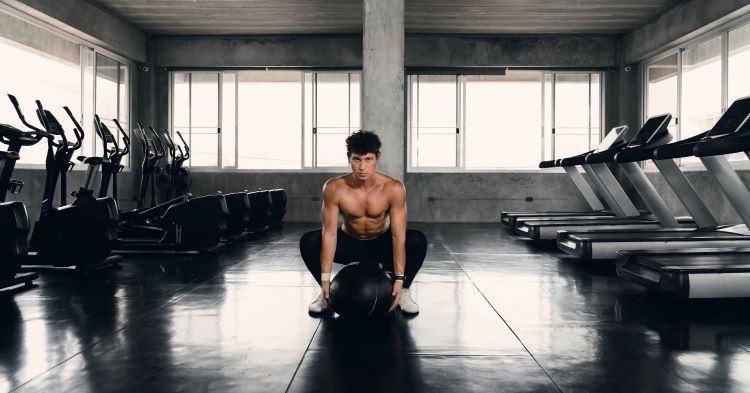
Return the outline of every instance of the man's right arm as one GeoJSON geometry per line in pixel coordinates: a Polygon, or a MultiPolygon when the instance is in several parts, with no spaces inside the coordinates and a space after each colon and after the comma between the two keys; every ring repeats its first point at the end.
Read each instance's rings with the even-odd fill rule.
{"type": "Polygon", "coordinates": [[[324,185],[323,192],[322,222],[323,226],[322,233],[322,244],[320,257],[321,269],[325,277],[328,273],[328,280],[322,279],[323,296],[327,304],[328,300],[328,292],[330,281],[330,276],[333,266],[333,260],[336,248],[339,211],[336,188],[330,181],[324,185]]]}

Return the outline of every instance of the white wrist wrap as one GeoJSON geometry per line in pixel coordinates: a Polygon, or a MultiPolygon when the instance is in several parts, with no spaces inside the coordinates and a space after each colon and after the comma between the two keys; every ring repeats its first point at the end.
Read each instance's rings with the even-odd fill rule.
{"type": "Polygon", "coordinates": [[[331,279],[331,274],[330,272],[328,273],[321,273],[321,281],[330,281],[331,279]]]}

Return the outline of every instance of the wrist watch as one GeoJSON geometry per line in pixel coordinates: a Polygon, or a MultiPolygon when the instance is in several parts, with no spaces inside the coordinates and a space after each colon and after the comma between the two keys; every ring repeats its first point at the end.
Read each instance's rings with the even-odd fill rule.
{"type": "Polygon", "coordinates": [[[394,275],[394,281],[405,281],[406,276],[404,275],[394,275]]]}

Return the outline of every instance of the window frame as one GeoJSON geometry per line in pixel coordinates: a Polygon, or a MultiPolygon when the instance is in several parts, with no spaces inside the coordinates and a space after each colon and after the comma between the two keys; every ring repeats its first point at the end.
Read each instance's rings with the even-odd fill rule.
{"type": "MultiPolygon", "coordinates": [[[[123,57],[107,51],[104,51],[92,48],[93,59],[92,68],[94,70],[92,90],[93,88],[92,104],[93,114],[97,114],[97,98],[96,94],[97,90],[97,59],[99,54],[114,61],[118,62],[117,106],[118,116],[121,105],[121,97],[120,68],[127,65],[127,105],[126,109],[128,121],[125,125],[128,137],[132,139],[133,119],[132,104],[133,82],[133,63],[123,57]]],[[[98,155],[98,149],[101,149],[101,142],[95,134],[93,117],[89,127],[83,126],[85,130],[91,137],[92,152],[98,155]]],[[[82,63],[85,56],[85,51],[89,49],[82,46],[81,51],[82,66],[81,73],[81,88],[82,92],[81,103],[81,119],[85,110],[83,92],[85,73],[85,65],[82,63]]],[[[128,171],[132,169],[132,156],[128,154],[124,171],[128,171]]],[[[113,130],[116,139],[120,142],[119,130],[113,130]]]]}
{"type": "MultiPolygon", "coordinates": [[[[647,73],[650,66],[673,55],[677,56],[677,100],[676,105],[677,113],[671,114],[676,118],[675,140],[682,140],[682,134],[683,57],[684,52],[719,37],[721,50],[720,56],[721,66],[721,112],[725,112],[729,105],[729,33],[750,24],[750,15],[746,15],[717,27],[675,46],[667,47],[659,53],[640,62],[641,89],[642,93],[641,100],[641,122],[645,122],[648,117],[648,102],[649,96],[648,87],[649,83],[647,73]]],[[[691,171],[706,170],[701,163],[692,163],[684,164],[680,158],[677,162],[681,169],[691,171]]],[[[750,169],[750,161],[742,160],[729,162],[738,169],[750,169]]],[[[649,168],[649,171],[656,171],[656,168],[649,168]]]]}
{"type": "MultiPolygon", "coordinates": [[[[96,135],[93,116],[96,112],[96,55],[100,54],[128,67],[127,105],[128,123],[128,135],[132,137],[134,68],[136,63],[132,60],[111,51],[93,42],[71,33],[4,3],[0,3],[0,12],[7,14],[24,22],[41,29],[70,42],[78,45],[80,62],[80,95],[80,111],[74,114],[86,133],[86,137],[92,141],[94,149],[100,144],[96,135]],[[92,119],[85,119],[85,68],[90,65],[94,71],[92,89],[92,119]],[[93,62],[87,65],[85,60],[86,51],[92,53],[93,62]]],[[[15,167],[21,169],[46,169],[46,163],[31,164],[19,162],[15,167]]],[[[128,159],[124,169],[125,173],[133,169],[132,160],[128,159]]],[[[73,171],[86,171],[85,165],[75,165],[73,171]]],[[[65,126],[66,132],[70,132],[72,124],[65,126]]],[[[120,98],[118,93],[118,108],[120,98]]],[[[25,47],[25,45],[18,43],[18,45],[25,47]]],[[[97,150],[92,150],[95,155],[97,150]]]]}
{"type": "Polygon", "coordinates": [[[312,130],[306,130],[305,102],[306,96],[306,74],[311,73],[313,82],[313,104],[311,110],[312,119],[311,123],[313,128],[316,128],[315,120],[316,100],[315,84],[319,74],[340,74],[349,75],[348,80],[350,93],[348,106],[349,128],[351,133],[351,74],[358,74],[360,87],[359,92],[359,123],[361,128],[363,113],[362,107],[363,95],[361,86],[362,82],[362,70],[350,68],[337,69],[299,68],[275,67],[252,67],[236,69],[177,68],[168,69],[169,90],[168,95],[168,129],[171,135],[174,135],[174,75],[178,73],[187,73],[191,74],[202,73],[219,75],[219,107],[219,131],[218,135],[219,143],[217,151],[219,163],[215,166],[190,166],[191,170],[198,172],[215,173],[221,172],[240,173],[340,173],[349,171],[349,166],[316,166],[315,160],[312,161],[313,166],[306,166],[305,133],[310,131],[313,144],[316,138],[312,130]],[[299,158],[300,162],[300,168],[286,169],[238,168],[238,160],[240,152],[239,143],[239,90],[239,73],[243,71],[264,71],[296,71],[301,73],[300,83],[301,101],[300,100],[301,124],[300,131],[301,141],[299,158]],[[224,80],[224,74],[235,74],[234,103],[234,113],[235,119],[234,126],[235,146],[235,166],[222,167],[223,156],[221,134],[227,131],[223,128],[222,119],[224,80]]]}
{"type": "MultiPolygon", "coordinates": [[[[466,107],[466,90],[465,75],[484,75],[480,72],[453,73],[446,69],[444,73],[437,73],[429,72],[422,74],[415,72],[411,74],[407,73],[405,81],[406,96],[406,121],[405,128],[407,173],[516,173],[563,172],[560,168],[547,169],[531,168],[466,168],[466,121],[465,117],[466,107]],[[422,167],[413,165],[412,146],[412,119],[413,113],[411,79],[420,75],[431,75],[456,76],[456,103],[458,112],[456,116],[456,125],[459,130],[457,149],[457,165],[453,167],[422,167]]],[[[600,141],[605,131],[606,79],[605,71],[598,69],[579,70],[520,68],[506,68],[505,71],[538,71],[540,75],[541,103],[540,107],[541,123],[540,131],[541,135],[540,148],[541,158],[545,159],[546,149],[545,149],[547,134],[545,126],[546,121],[545,114],[546,110],[545,101],[545,75],[552,75],[554,80],[556,74],[576,74],[599,75],[599,92],[600,96],[599,109],[599,119],[600,141]]],[[[550,112],[553,118],[551,125],[554,130],[554,109],[550,112]]],[[[554,86],[552,92],[552,109],[554,106],[554,86]]],[[[589,105],[589,118],[591,118],[591,109],[589,105]]],[[[496,73],[487,73],[487,75],[496,75],[496,73]]],[[[551,142],[554,144],[554,136],[551,142]]],[[[594,125],[590,123],[590,128],[594,125]]]]}
{"type": "MultiPolygon", "coordinates": [[[[223,118],[221,110],[223,103],[223,92],[224,72],[220,71],[202,70],[189,71],[169,71],[168,75],[169,79],[168,100],[169,109],[168,124],[167,130],[176,142],[175,131],[184,131],[175,129],[174,120],[174,81],[176,72],[189,74],[188,91],[188,107],[189,111],[187,137],[187,143],[192,147],[192,78],[193,74],[212,75],[217,75],[217,131],[216,136],[218,141],[216,154],[217,154],[217,166],[196,166],[192,165],[192,161],[188,160],[188,168],[200,171],[214,168],[218,170],[227,169],[236,169],[237,164],[236,160],[234,168],[222,168],[222,138],[223,126],[222,122],[223,118]]],[[[237,157],[237,104],[235,100],[235,157],[237,157]]],[[[235,98],[237,97],[236,84],[235,82],[235,98]]]]}

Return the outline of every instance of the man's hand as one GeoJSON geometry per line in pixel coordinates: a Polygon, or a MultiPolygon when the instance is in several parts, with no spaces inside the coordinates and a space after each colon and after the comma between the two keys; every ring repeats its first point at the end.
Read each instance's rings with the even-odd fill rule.
{"type": "Polygon", "coordinates": [[[322,295],[323,301],[328,308],[329,304],[330,284],[330,281],[323,281],[321,285],[322,295]]]}
{"type": "Polygon", "coordinates": [[[392,312],[399,305],[401,296],[401,290],[403,287],[403,281],[399,280],[398,280],[394,282],[393,287],[392,295],[393,299],[393,302],[388,312],[392,312]]]}

